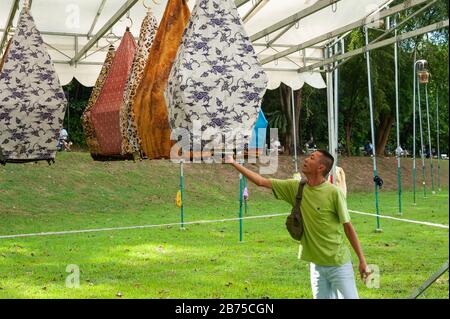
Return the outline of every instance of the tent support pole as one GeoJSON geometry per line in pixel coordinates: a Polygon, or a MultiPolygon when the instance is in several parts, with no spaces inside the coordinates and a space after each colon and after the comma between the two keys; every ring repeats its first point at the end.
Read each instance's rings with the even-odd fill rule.
{"type": "MultiPolygon", "coordinates": [[[[376,148],[375,137],[374,118],[373,105],[372,88],[371,73],[370,52],[367,50],[366,55],[367,70],[368,82],[369,100],[370,118],[371,136],[372,142],[372,150],[374,181],[375,193],[376,215],[377,215],[376,220],[377,226],[376,231],[381,233],[379,212],[378,191],[378,185],[375,179],[378,176],[377,171],[376,148]]],[[[369,41],[368,29],[369,28],[365,27],[365,35],[366,47],[369,41]]]]}
{"type": "MultiPolygon", "coordinates": [[[[400,150],[401,146],[400,137],[400,125],[399,102],[399,90],[398,55],[398,43],[394,43],[395,65],[395,82],[396,114],[397,150],[400,150]]],[[[402,215],[402,194],[401,171],[401,155],[399,151],[396,151],[397,161],[397,171],[398,193],[398,215],[402,215]]],[[[397,36],[397,28],[395,31],[395,36],[397,36]]],[[[396,19],[394,19],[394,25],[396,25],[396,19]]]]}
{"type": "MultiPolygon", "coordinates": [[[[326,76],[327,92],[327,99],[328,121],[328,130],[329,144],[328,148],[331,155],[336,159],[335,137],[335,117],[333,85],[333,73],[331,70],[327,70],[326,76]]],[[[335,182],[336,162],[335,162],[331,171],[332,178],[334,184],[335,182]]],[[[325,50],[325,54],[328,58],[331,54],[330,49],[328,46],[325,50]]],[[[329,69],[333,68],[330,64],[329,69]]]]}
{"type": "Polygon", "coordinates": [[[297,145],[297,138],[296,119],[295,101],[294,94],[294,90],[295,89],[291,88],[291,99],[292,119],[293,135],[294,151],[294,155],[293,162],[294,160],[295,173],[298,173],[298,164],[297,145]]]}
{"type": "Polygon", "coordinates": [[[426,84],[425,87],[426,102],[427,120],[428,140],[428,148],[430,156],[430,172],[431,180],[432,194],[435,194],[434,182],[433,161],[432,145],[431,140],[431,136],[430,115],[429,109],[428,88],[428,84],[426,84]]]}
{"type": "Polygon", "coordinates": [[[14,18],[18,9],[19,4],[19,0],[14,0],[8,18],[6,26],[4,33],[0,42],[0,56],[2,52],[8,38],[8,34],[12,27],[14,18]]]}
{"type": "Polygon", "coordinates": [[[420,133],[421,149],[420,151],[422,163],[422,185],[424,197],[425,198],[427,197],[426,192],[426,185],[425,164],[424,144],[423,135],[423,128],[422,123],[421,104],[420,87],[420,83],[419,81],[417,86],[418,94],[418,101],[419,125],[420,133]]]}
{"type": "Polygon", "coordinates": [[[413,83],[413,150],[412,154],[413,158],[413,204],[416,205],[416,181],[417,177],[416,158],[416,85],[417,81],[416,72],[416,50],[415,48],[414,54],[414,58],[413,83]]]}
{"type": "MultiPolygon", "coordinates": [[[[339,131],[338,133],[339,121],[339,71],[337,67],[337,63],[335,63],[334,67],[334,105],[335,125],[334,129],[335,133],[335,147],[336,151],[335,162],[335,166],[339,165],[338,164],[339,147],[339,131]]],[[[335,54],[338,54],[339,47],[339,43],[336,43],[335,48],[335,54]]],[[[335,176],[333,174],[333,182],[335,176]]]]}

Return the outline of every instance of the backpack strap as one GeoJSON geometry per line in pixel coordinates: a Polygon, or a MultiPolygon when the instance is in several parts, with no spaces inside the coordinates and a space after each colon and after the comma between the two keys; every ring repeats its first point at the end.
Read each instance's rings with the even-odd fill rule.
{"type": "Polygon", "coordinates": [[[302,199],[302,195],[304,187],[307,182],[305,181],[300,181],[298,191],[296,196],[296,200],[294,208],[294,214],[296,218],[300,223],[301,221],[301,210],[300,208],[302,199]]]}

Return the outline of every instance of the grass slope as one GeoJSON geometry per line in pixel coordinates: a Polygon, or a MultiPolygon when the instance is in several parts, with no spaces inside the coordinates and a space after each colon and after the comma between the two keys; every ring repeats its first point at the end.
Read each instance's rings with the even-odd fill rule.
{"type": "MultiPolygon", "coordinates": [[[[0,298],[116,298],[121,295],[126,298],[311,298],[308,265],[297,260],[297,244],[290,239],[284,225],[284,216],[244,221],[244,242],[239,243],[239,225],[237,221],[211,224],[189,225],[182,231],[179,226],[15,239],[0,239],[0,298]],[[66,268],[70,263],[80,267],[80,289],[65,288],[66,268]]],[[[0,168],[0,235],[123,226],[174,223],[179,222],[179,211],[174,204],[179,178],[177,165],[166,161],[120,162],[103,163],[92,161],[87,153],[59,153],[56,165],[50,167],[45,163],[8,166],[0,168]]],[[[377,265],[381,272],[380,289],[370,289],[357,282],[361,298],[406,298],[448,259],[448,230],[381,219],[382,234],[375,233],[375,218],[352,214],[353,222],[358,232],[369,263],[377,265]]],[[[226,165],[186,165],[186,221],[233,218],[238,216],[238,181],[236,172],[226,165]]],[[[448,188],[444,191],[424,199],[420,192],[417,196],[417,206],[412,205],[412,192],[404,193],[403,218],[434,222],[448,225],[448,188]]],[[[248,216],[289,212],[288,205],[274,199],[270,192],[257,189],[251,185],[248,216]]],[[[351,192],[348,199],[350,209],[371,212],[375,209],[373,193],[351,192]]],[[[397,216],[397,193],[383,190],[380,194],[380,214],[397,216]]],[[[426,298],[448,298],[448,273],[422,296],[426,298]]]]}

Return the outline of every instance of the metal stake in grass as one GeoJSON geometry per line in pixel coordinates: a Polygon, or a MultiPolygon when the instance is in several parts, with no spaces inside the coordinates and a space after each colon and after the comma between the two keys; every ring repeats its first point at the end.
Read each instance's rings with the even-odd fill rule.
{"type": "MultiPolygon", "coordinates": [[[[372,88],[371,75],[370,52],[371,51],[367,51],[366,54],[367,70],[368,82],[369,98],[370,120],[371,129],[372,149],[374,177],[375,196],[376,212],[377,217],[376,218],[377,227],[376,230],[377,232],[381,232],[379,212],[378,191],[378,184],[376,181],[377,176],[378,178],[377,171],[376,151],[375,140],[374,115],[373,108],[372,88]]],[[[368,27],[365,27],[365,35],[366,45],[367,47],[369,42],[368,35],[368,27]]]]}
{"type": "Polygon", "coordinates": [[[436,115],[437,135],[437,152],[438,160],[437,158],[438,166],[438,174],[437,179],[438,189],[439,193],[441,191],[440,174],[440,156],[441,158],[440,149],[440,144],[439,137],[440,139],[439,124],[439,105],[438,90],[436,90],[436,115]]]}
{"type": "MultiPolygon", "coordinates": [[[[243,240],[243,194],[243,176],[240,172],[239,174],[239,226],[240,242],[244,241],[243,240]]],[[[243,165],[244,163],[243,159],[239,160],[240,165],[243,165]]]]}
{"type": "MultiPolygon", "coordinates": [[[[400,151],[401,147],[400,142],[400,131],[399,108],[399,85],[398,62],[398,44],[397,41],[394,45],[395,63],[395,78],[396,114],[396,118],[397,140],[397,148],[396,152],[397,160],[397,171],[398,193],[398,214],[402,215],[402,196],[401,173],[401,156],[400,151]]],[[[394,19],[394,28],[396,25],[396,19],[394,19]]],[[[397,28],[395,31],[395,36],[397,36],[397,28]]]]}
{"type": "Polygon", "coordinates": [[[184,174],[183,165],[184,161],[182,158],[180,161],[180,183],[181,201],[180,213],[181,225],[181,229],[184,229],[184,174]]]}
{"type": "MultiPolygon", "coordinates": [[[[245,215],[249,214],[248,213],[248,206],[247,199],[244,195],[244,207],[245,215]]],[[[247,179],[244,175],[243,180],[244,185],[243,188],[244,186],[244,191],[247,190],[247,197],[248,195],[247,183],[247,179]]]]}

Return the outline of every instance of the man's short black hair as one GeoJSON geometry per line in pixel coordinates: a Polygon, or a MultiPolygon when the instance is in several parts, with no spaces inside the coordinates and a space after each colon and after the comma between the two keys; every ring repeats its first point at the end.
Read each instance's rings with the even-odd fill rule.
{"type": "Polygon", "coordinates": [[[320,161],[325,167],[323,174],[324,177],[327,177],[331,170],[334,164],[334,158],[328,151],[324,150],[317,150],[322,156],[321,155],[320,161]]]}

